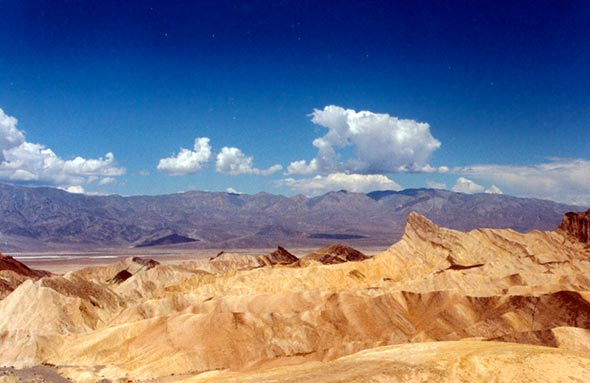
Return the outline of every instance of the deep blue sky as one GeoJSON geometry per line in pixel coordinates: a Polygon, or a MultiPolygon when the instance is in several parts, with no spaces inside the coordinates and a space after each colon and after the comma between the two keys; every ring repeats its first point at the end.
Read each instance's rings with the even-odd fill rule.
{"type": "MultiPolygon", "coordinates": [[[[26,133],[26,142],[41,144],[66,161],[79,156],[89,160],[113,152],[117,168],[126,168],[112,177],[117,181],[100,186],[95,179],[47,176],[24,180],[11,176],[17,160],[2,176],[5,181],[66,187],[81,185],[88,193],[155,194],[193,189],[210,190],[266,191],[286,194],[309,191],[280,181],[289,178],[304,181],[319,174],[330,190],[329,176],[352,168],[322,169],[306,174],[284,174],[292,161],[313,159],[317,152],[311,141],[328,133],[326,128],[311,122],[311,113],[330,104],[357,111],[364,110],[430,124],[430,134],[442,144],[428,156],[431,167],[450,167],[449,173],[381,171],[401,187],[423,187],[430,181],[452,188],[460,176],[487,188],[494,184],[507,193],[590,203],[590,140],[587,133],[590,123],[590,3],[585,1],[414,1],[410,2],[292,1],[54,1],[0,0],[0,107],[6,116],[18,118],[17,129],[26,133]],[[176,156],[181,148],[192,149],[196,137],[210,137],[211,159],[196,170],[177,175],[156,168],[161,158],[176,156]],[[238,147],[261,170],[280,163],[284,169],[271,175],[251,174],[230,175],[216,171],[215,158],[223,147],[238,147]],[[529,185],[521,176],[548,179],[544,182],[529,185]],[[564,188],[577,190],[573,195],[563,198],[564,188]],[[486,165],[474,171],[472,165],[486,165]]],[[[344,159],[355,155],[355,145],[340,150],[344,159]]],[[[375,141],[376,150],[392,150],[375,141]]],[[[352,173],[374,173],[357,169],[352,173]]]]}

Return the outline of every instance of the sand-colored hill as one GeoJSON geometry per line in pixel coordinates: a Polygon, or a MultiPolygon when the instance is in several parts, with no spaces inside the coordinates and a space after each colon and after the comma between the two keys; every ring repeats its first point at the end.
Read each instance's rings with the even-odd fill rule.
{"type": "Polygon", "coordinates": [[[531,381],[572,381],[588,372],[590,341],[590,250],[573,237],[560,231],[520,233],[510,230],[480,229],[465,233],[439,227],[420,215],[410,214],[403,239],[384,252],[366,260],[328,264],[312,261],[302,262],[283,249],[262,258],[223,253],[214,258],[167,266],[132,257],[118,263],[25,282],[0,302],[0,362],[5,365],[28,366],[43,363],[54,364],[60,373],[76,381],[94,382],[102,378],[139,380],[152,379],[219,379],[223,381],[344,381],[370,381],[386,382],[431,380],[442,381],[488,381],[495,368],[504,371],[498,381],[522,381],[518,371],[536,370],[550,363],[571,375],[533,373],[522,375],[531,381]],[[483,340],[523,343],[527,345],[490,343],[483,340]]]}
{"type": "Polygon", "coordinates": [[[493,382],[497,383],[570,382],[585,382],[590,374],[590,355],[544,347],[492,342],[463,341],[459,342],[433,342],[382,347],[364,351],[326,363],[310,363],[263,370],[237,373],[214,372],[181,381],[188,383],[256,383],[260,382],[289,383],[308,382],[335,383],[339,382],[362,383],[368,382],[387,383],[427,382],[448,383],[466,382],[473,383],[482,383],[493,382]]]}

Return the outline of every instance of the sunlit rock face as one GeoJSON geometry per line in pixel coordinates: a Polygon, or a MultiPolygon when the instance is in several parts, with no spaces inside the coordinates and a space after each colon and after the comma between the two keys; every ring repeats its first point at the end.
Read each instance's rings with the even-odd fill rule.
{"type": "Polygon", "coordinates": [[[508,229],[484,229],[462,232],[441,227],[420,214],[410,213],[401,240],[373,258],[343,244],[327,246],[299,258],[284,248],[256,256],[222,253],[210,259],[163,265],[149,259],[129,258],[106,266],[87,268],[61,275],[29,277],[0,302],[0,364],[22,367],[48,363],[73,381],[169,379],[193,381],[327,381],[456,381],[487,382],[493,377],[498,381],[574,381],[590,373],[590,303],[590,248],[570,239],[571,232],[561,228],[555,232],[533,231],[525,234],[508,229]],[[547,365],[555,366],[550,372],[542,373],[547,365]]]}

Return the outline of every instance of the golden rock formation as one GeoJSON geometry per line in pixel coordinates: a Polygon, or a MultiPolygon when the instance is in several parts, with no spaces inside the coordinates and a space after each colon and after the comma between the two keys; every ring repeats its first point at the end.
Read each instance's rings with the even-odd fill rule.
{"type": "MultiPolygon", "coordinates": [[[[60,373],[76,381],[94,382],[102,378],[141,380],[183,375],[175,380],[202,381],[348,381],[456,381],[485,382],[494,374],[498,382],[521,381],[571,381],[590,374],[590,250],[568,239],[562,232],[532,232],[524,234],[509,230],[480,229],[464,233],[437,226],[423,216],[410,214],[403,239],[384,252],[366,260],[325,265],[320,262],[260,262],[260,257],[222,254],[210,260],[147,267],[148,262],[130,258],[109,266],[89,268],[65,274],[26,281],[0,302],[0,360],[4,365],[27,366],[44,363],[57,366],[60,373]],[[540,372],[539,367],[549,364],[568,373],[540,372]],[[124,270],[130,275],[115,281],[114,277],[124,270]]],[[[268,260],[291,258],[283,252],[268,260]]]]}

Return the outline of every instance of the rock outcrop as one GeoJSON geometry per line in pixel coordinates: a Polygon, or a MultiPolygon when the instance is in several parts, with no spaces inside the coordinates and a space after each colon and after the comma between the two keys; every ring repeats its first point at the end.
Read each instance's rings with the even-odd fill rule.
{"type": "Polygon", "coordinates": [[[127,269],[119,271],[111,280],[108,281],[111,283],[117,283],[117,284],[121,283],[125,281],[133,276],[127,269]]]}
{"type": "Polygon", "coordinates": [[[159,262],[152,259],[146,258],[137,257],[133,257],[131,261],[139,265],[143,268],[147,270],[151,269],[159,265],[160,264],[159,262]]]}
{"type": "Polygon", "coordinates": [[[338,261],[304,262],[282,248],[264,257],[224,253],[212,259],[151,267],[153,262],[131,258],[109,265],[24,282],[0,303],[0,363],[5,365],[28,366],[43,363],[55,366],[61,374],[75,381],[160,379],[175,374],[174,379],[192,381],[345,381],[490,381],[492,376],[498,381],[583,381],[590,371],[590,360],[585,353],[590,349],[590,248],[564,239],[564,233],[534,231],[524,234],[508,229],[477,229],[466,233],[441,227],[421,215],[410,213],[402,239],[382,253],[357,263],[362,257],[343,246],[316,252],[320,261],[327,254],[338,261]],[[124,269],[132,275],[118,283],[108,282],[124,269]],[[544,371],[547,364],[558,367],[544,371]]]}
{"type": "Polygon", "coordinates": [[[314,260],[324,264],[335,264],[354,261],[362,261],[370,258],[358,250],[346,245],[337,243],[319,249],[301,258],[307,260],[314,260]]]}
{"type": "Polygon", "coordinates": [[[259,261],[261,266],[268,265],[278,265],[276,264],[285,265],[289,265],[294,263],[298,261],[299,259],[284,248],[279,246],[276,250],[269,254],[260,256],[257,257],[259,261]]]}
{"type": "Polygon", "coordinates": [[[565,215],[561,224],[559,226],[557,230],[576,240],[582,243],[590,243],[590,209],[584,212],[569,212],[565,215]]]}
{"type": "Polygon", "coordinates": [[[19,285],[29,279],[38,279],[42,277],[50,275],[50,273],[42,270],[34,270],[10,256],[0,254],[0,299],[3,299],[19,285]]]}
{"type": "Polygon", "coordinates": [[[30,269],[29,267],[10,256],[0,254],[0,271],[11,271],[22,276],[32,278],[38,278],[50,275],[50,273],[45,271],[37,270],[30,269]]]}

